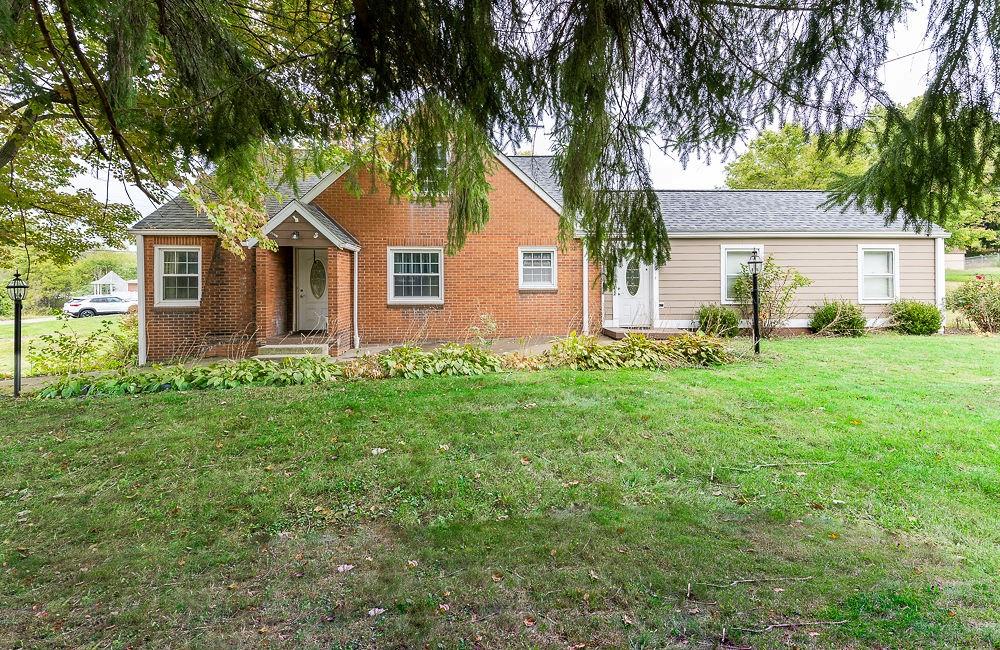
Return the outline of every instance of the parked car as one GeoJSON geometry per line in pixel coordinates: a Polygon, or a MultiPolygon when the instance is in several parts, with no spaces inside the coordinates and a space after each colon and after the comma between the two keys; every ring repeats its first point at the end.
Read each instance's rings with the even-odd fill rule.
{"type": "Polygon", "coordinates": [[[99,295],[81,297],[73,297],[63,305],[63,312],[74,317],[89,317],[99,315],[122,314],[137,310],[137,302],[127,300],[117,296],[99,295]]]}

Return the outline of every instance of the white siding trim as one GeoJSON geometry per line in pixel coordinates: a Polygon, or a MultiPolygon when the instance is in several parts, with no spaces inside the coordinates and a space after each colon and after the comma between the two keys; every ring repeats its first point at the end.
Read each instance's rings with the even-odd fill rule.
{"type": "Polygon", "coordinates": [[[202,247],[195,245],[156,245],[154,249],[154,307],[199,307],[203,292],[204,275],[202,247]],[[194,300],[161,300],[162,280],[162,253],[167,250],[197,252],[198,258],[198,298],[194,300]]]}
{"type": "Polygon", "coordinates": [[[549,291],[557,289],[558,279],[558,252],[556,246],[522,246],[518,248],[518,289],[524,291],[549,291]],[[552,254],[552,282],[547,284],[534,284],[530,283],[526,284],[523,279],[523,252],[547,252],[552,254]]]}
{"type": "Polygon", "coordinates": [[[938,238],[935,242],[935,302],[939,309],[943,311],[945,306],[945,291],[946,287],[945,280],[945,254],[944,239],[938,238]]]}
{"type": "Polygon", "coordinates": [[[726,269],[727,255],[729,251],[748,251],[756,250],[760,259],[765,260],[764,245],[751,242],[738,244],[720,244],[720,304],[727,305],[736,305],[736,301],[728,299],[726,289],[726,269]]]}
{"type": "Polygon", "coordinates": [[[500,151],[496,151],[495,155],[498,161],[526,185],[546,203],[551,208],[558,214],[562,215],[562,206],[557,202],[529,176],[522,171],[500,151]]]}
{"type": "Polygon", "coordinates": [[[444,304],[445,286],[445,257],[443,247],[409,246],[387,247],[387,274],[386,278],[387,288],[387,302],[391,305],[439,305],[444,304]],[[394,252],[439,252],[439,285],[440,293],[439,297],[422,297],[398,298],[393,296],[393,277],[394,273],[393,256],[394,252]]]}
{"type": "Polygon", "coordinates": [[[821,238],[858,238],[873,239],[878,238],[901,239],[933,239],[947,238],[951,233],[937,233],[930,235],[908,231],[889,232],[883,231],[803,231],[731,231],[670,232],[670,238],[683,239],[703,239],[707,238],[724,239],[788,238],[806,239],[821,238]]]}
{"type": "Polygon", "coordinates": [[[137,286],[138,302],[137,307],[138,329],[138,365],[142,366],[146,364],[147,358],[146,310],[145,277],[145,267],[144,244],[143,235],[137,233],[136,237],[137,257],[137,267],[138,271],[137,280],[137,286]]]}
{"type": "Polygon", "coordinates": [[[858,245],[857,263],[858,281],[858,303],[863,305],[867,304],[871,305],[890,304],[900,299],[900,271],[899,248],[898,244],[881,244],[863,243],[858,245]],[[893,251],[893,296],[888,299],[864,299],[864,255],[865,251],[893,251]]]}

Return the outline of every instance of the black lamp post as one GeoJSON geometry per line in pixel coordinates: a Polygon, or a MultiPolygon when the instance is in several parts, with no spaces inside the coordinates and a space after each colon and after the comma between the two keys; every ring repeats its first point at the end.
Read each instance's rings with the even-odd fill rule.
{"type": "Polygon", "coordinates": [[[763,268],[764,262],[759,256],[757,251],[753,250],[752,254],[747,263],[748,269],[751,275],[752,281],[753,339],[755,355],[760,353],[760,327],[759,312],[760,308],[759,299],[759,285],[758,278],[763,268]]]}
{"type": "Polygon", "coordinates": [[[5,287],[13,302],[14,311],[14,398],[19,397],[21,384],[21,327],[22,305],[28,286],[26,281],[22,279],[19,272],[15,271],[13,278],[5,287]]]}

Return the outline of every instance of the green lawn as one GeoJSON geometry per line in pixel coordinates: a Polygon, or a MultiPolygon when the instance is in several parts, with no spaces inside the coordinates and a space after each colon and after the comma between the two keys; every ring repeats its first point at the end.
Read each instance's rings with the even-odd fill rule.
{"type": "Polygon", "coordinates": [[[764,359],[715,369],[597,372],[558,371],[155,395],[147,397],[0,404],[0,646],[395,647],[775,647],[989,647],[1000,640],[1000,338],[879,336],[858,340],[798,338],[765,344],[764,359]]]}
{"type": "Polygon", "coordinates": [[[945,269],[945,278],[947,283],[956,283],[965,282],[972,279],[977,275],[984,275],[989,276],[996,275],[1000,275],[1000,267],[985,267],[987,268],[969,269],[945,269]]]}
{"type": "MultiPolygon", "coordinates": [[[[23,345],[26,354],[32,341],[42,335],[54,333],[65,325],[81,336],[94,332],[106,322],[117,322],[122,316],[107,316],[103,317],[80,318],[78,319],[62,317],[56,320],[37,322],[24,323],[22,327],[23,345]]],[[[13,323],[2,323],[0,327],[0,377],[9,376],[13,371],[13,323]]],[[[31,374],[30,365],[25,358],[23,369],[25,375],[31,374]]]]}

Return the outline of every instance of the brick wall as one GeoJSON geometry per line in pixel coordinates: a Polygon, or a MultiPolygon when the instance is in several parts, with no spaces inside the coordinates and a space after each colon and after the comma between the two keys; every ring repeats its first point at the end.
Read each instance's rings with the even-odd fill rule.
{"type": "Polygon", "coordinates": [[[150,361],[164,361],[176,358],[196,356],[240,356],[254,353],[253,336],[255,328],[254,299],[254,267],[253,254],[242,259],[223,249],[216,237],[145,236],[143,240],[145,267],[143,273],[145,292],[143,298],[146,318],[147,356],[150,361]],[[154,271],[155,247],[164,245],[181,245],[201,248],[201,279],[202,295],[200,307],[158,307],[154,305],[154,271]]]}
{"type": "Polygon", "coordinates": [[[287,333],[292,325],[291,307],[292,303],[292,277],[293,251],[289,248],[280,248],[274,252],[259,247],[250,252],[256,259],[256,288],[255,292],[257,336],[261,343],[267,338],[287,333]]]}
{"type": "MultiPolygon", "coordinates": [[[[445,246],[447,241],[448,204],[433,206],[392,200],[386,188],[380,184],[375,194],[352,195],[344,178],[336,182],[314,201],[362,242],[359,260],[359,326],[362,344],[368,343],[458,339],[467,338],[470,326],[480,326],[485,315],[497,322],[497,337],[516,337],[564,334],[582,327],[582,249],[579,240],[571,240],[557,251],[558,289],[549,291],[527,291],[518,289],[519,268],[518,247],[536,245],[559,246],[558,215],[515,175],[498,163],[491,180],[491,217],[483,232],[470,234],[462,250],[444,260],[444,305],[425,306],[388,305],[387,292],[387,248],[391,246],[445,246]]],[[[600,324],[600,294],[598,270],[591,264],[590,314],[592,332],[600,324]]],[[[361,187],[370,187],[371,180],[362,176],[361,187]]]]}
{"type": "Polygon", "coordinates": [[[327,266],[328,270],[328,336],[332,354],[352,348],[353,329],[352,312],[353,284],[352,253],[331,246],[328,250],[327,266]]]}
{"type": "MultiPolygon", "coordinates": [[[[559,246],[558,215],[515,175],[498,163],[492,178],[491,219],[482,232],[470,234],[463,250],[444,259],[444,304],[431,306],[388,305],[387,293],[387,247],[392,246],[445,246],[447,242],[448,204],[432,206],[393,200],[383,185],[374,193],[355,197],[341,178],[315,201],[360,240],[359,267],[359,327],[362,344],[431,340],[463,340],[471,336],[470,327],[482,327],[485,319],[497,323],[496,337],[522,337],[564,334],[582,328],[582,249],[579,239],[566,242],[557,251],[557,289],[544,291],[519,290],[519,246],[559,246]]],[[[215,237],[176,237],[150,236],[144,237],[148,360],[157,361],[184,356],[234,356],[255,352],[255,345],[269,337],[282,335],[292,329],[292,249],[284,246],[275,251],[253,249],[242,259],[222,249],[215,237]],[[152,300],[154,247],[165,244],[198,245],[202,250],[202,299],[200,308],[155,308],[152,300]]],[[[352,346],[353,253],[332,247],[328,249],[329,338],[332,353],[352,346]]],[[[599,275],[595,266],[590,265],[590,331],[598,331],[601,311],[599,275]]],[[[371,180],[362,178],[362,187],[368,187],[371,180]]]]}

